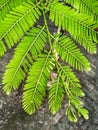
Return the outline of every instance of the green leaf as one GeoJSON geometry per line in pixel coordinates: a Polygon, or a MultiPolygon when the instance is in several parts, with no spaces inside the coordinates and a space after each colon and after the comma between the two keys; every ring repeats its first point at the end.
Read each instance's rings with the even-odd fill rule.
{"type": "Polygon", "coordinates": [[[74,95],[76,96],[74,97],[84,97],[85,95],[85,94],[81,88],[76,87],[72,86],[74,87],[69,88],[70,92],[74,95]]]}
{"type": "Polygon", "coordinates": [[[91,16],[94,20],[98,20],[98,1],[96,0],[63,0],[66,2],[70,4],[76,8],[79,12],[87,14],[91,16]]]}
{"type": "Polygon", "coordinates": [[[77,122],[77,117],[75,115],[75,110],[70,106],[68,106],[66,110],[66,115],[67,115],[69,120],[72,122],[77,122]]]}
{"type": "Polygon", "coordinates": [[[93,21],[93,20],[90,16],[83,14],[77,12],[71,8],[67,6],[65,6],[61,3],[57,2],[59,3],[51,4],[51,6],[49,10],[50,10],[50,14],[49,19],[53,22],[54,22],[56,26],[61,27],[62,27],[63,30],[67,30],[70,34],[74,36],[81,35],[82,37],[86,37],[87,38],[88,36],[93,40],[96,42],[98,42],[98,37],[97,39],[98,34],[95,30],[98,26],[97,22],[95,21],[93,21]]]}
{"type": "Polygon", "coordinates": [[[78,79],[72,70],[69,66],[62,66],[59,62],[58,65],[58,73],[61,75],[62,81],[67,81],[70,85],[72,87],[81,88],[81,87],[80,83],[78,79]]]}
{"type": "Polygon", "coordinates": [[[83,97],[84,96],[84,92],[82,91],[81,86],[79,83],[79,81],[75,75],[72,71],[68,66],[62,66],[59,62],[57,66],[58,70],[58,75],[59,73],[61,80],[62,78],[64,88],[68,99],[69,104],[66,110],[66,115],[67,115],[69,120],[73,122],[77,122],[77,117],[80,116],[78,117],[82,116],[80,115],[87,116],[87,114],[85,111],[83,112],[85,113],[79,112],[83,110],[82,109],[84,110],[82,101],[81,102],[80,97],[83,97]],[[77,114],[78,112],[78,116],[77,114]],[[81,107],[81,110],[80,109],[81,107]]]}
{"type": "Polygon", "coordinates": [[[49,108],[50,110],[54,115],[57,111],[58,113],[59,108],[60,109],[62,102],[62,101],[64,97],[64,91],[62,81],[61,82],[59,75],[58,78],[54,79],[49,89],[49,108]]]}
{"type": "Polygon", "coordinates": [[[76,39],[77,42],[86,49],[89,53],[94,54],[97,52],[96,43],[93,42],[90,37],[86,38],[85,37],[77,36],[76,39]]]}
{"type": "Polygon", "coordinates": [[[23,107],[26,112],[30,114],[34,113],[37,108],[41,105],[46,93],[46,89],[47,83],[50,77],[51,70],[53,69],[54,65],[54,60],[53,56],[50,51],[48,54],[43,54],[38,58],[36,60],[32,66],[30,70],[29,74],[27,78],[26,85],[24,87],[23,99],[22,101],[23,107]]]}
{"type": "Polygon", "coordinates": [[[7,66],[6,68],[7,68],[5,72],[3,77],[3,81],[2,81],[4,85],[5,85],[3,89],[4,89],[4,92],[5,90],[8,95],[11,92],[12,88],[17,89],[22,81],[25,77],[27,72],[28,72],[28,70],[31,66],[33,62],[32,56],[36,58],[38,54],[40,54],[43,49],[44,45],[45,47],[46,38],[47,40],[47,35],[45,31],[45,27],[38,26],[37,28],[33,28],[30,32],[27,33],[27,37],[26,35],[25,37],[19,45],[15,50],[15,52],[14,56],[10,62],[7,66]]]}
{"type": "Polygon", "coordinates": [[[71,104],[72,104],[77,108],[81,106],[83,103],[79,100],[81,99],[79,99],[73,95],[72,94],[74,93],[71,93],[70,97],[69,101],[70,99],[71,104]]]}
{"type": "Polygon", "coordinates": [[[6,50],[5,43],[3,46],[2,43],[3,42],[5,41],[8,47],[11,48],[16,43],[20,41],[20,40],[23,36],[30,28],[31,27],[32,27],[41,14],[38,8],[36,6],[38,5],[34,5],[34,3],[30,1],[27,3],[28,2],[23,2],[19,7],[18,5],[15,9],[14,7],[12,12],[11,10],[10,12],[7,16],[0,24],[0,44],[1,48],[0,50],[1,54],[0,56],[2,56],[6,50]]]}
{"type": "Polygon", "coordinates": [[[80,48],[79,50],[80,45],[86,49],[89,53],[94,54],[96,53],[96,44],[98,41],[98,5],[98,0],[48,0],[1,0],[0,3],[0,59],[7,50],[11,48],[17,44],[15,50],[14,55],[6,67],[6,70],[3,76],[2,84],[4,85],[3,90],[9,95],[13,88],[15,91],[22,83],[23,90],[22,104],[25,111],[30,114],[34,113],[41,105],[46,95],[46,87],[50,82],[48,101],[50,111],[54,114],[59,111],[65,94],[68,104],[66,107],[66,114],[71,122],[76,122],[82,115],[85,119],[89,119],[88,112],[84,107],[84,105],[81,99],[85,94],[82,89],[80,82],[73,71],[77,70],[82,71],[86,70],[90,70],[90,64],[86,57],[81,53],[80,48]],[[57,32],[51,32],[51,24],[47,23],[50,20],[58,27],[57,32]],[[26,79],[26,84],[23,86],[22,82],[26,79]],[[39,24],[44,26],[36,26],[39,24]],[[51,74],[58,74],[55,76],[51,74]],[[46,41],[48,43],[45,45],[46,41]]]}
{"type": "Polygon", "coordinates": [[[86,70],[90,70],[90,64],[83,54],[81,53],[79,49],[73,41],[68,37],[62,36],[63,37],[59,38],[58,43],[56,45],[56,50],[63,60],[64,60],[68,63],[73,67],[77,69],[78,70],[82,70],[80,71],[86,70]]]}
{"type": "Polygon", "coordinates": [[[81,113],[85,119],[89,119],[89,115],[87,114],[89,114],[88,110],[84,108],[80,108],[79,111],[79,113],[81,113]]]}
{"type": "Polygon", "coordinates": [[[26,1],[24,0],[1,0],[0,3],[0,21],[4,19],[7,14],[14,8],[17,7],[17,6],[22,4],[22,2],[26,1]]]}

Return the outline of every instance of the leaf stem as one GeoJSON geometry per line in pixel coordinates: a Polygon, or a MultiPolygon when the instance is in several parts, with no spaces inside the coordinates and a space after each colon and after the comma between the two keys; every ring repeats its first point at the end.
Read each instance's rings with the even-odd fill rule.
{"type": "MultiPolygon", "coordinates": [[[[50,49],[52,49],[52,48],[51,35],[50,31],[49,30],[46,18],[45,12],[43,9],[43,16],[46,29],[48,34],[48,38],[50,45],[50,49]]],[[[42,8],[44,9],[44,7],[42,8]]]]}

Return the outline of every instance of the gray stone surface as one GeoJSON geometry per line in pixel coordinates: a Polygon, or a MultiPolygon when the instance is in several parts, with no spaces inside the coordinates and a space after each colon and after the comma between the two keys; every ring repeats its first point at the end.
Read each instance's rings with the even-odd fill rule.
{"type": "Polygon", "coordinates": [[[64,115],[65,111],[63,107],[61,109],[55,116],[51,115],[48,109],[47,102],[47,97],[43,104],[36,113],[30,116],[25,113],[22,109],[21,102],[21,94],[17,91],[11,92],[13,93],[9,96],[8,96],[3,92],[2,87],[3,87],[1,83],[2,75],[5,69],[5,65],[7,64],[13,53],[9,49],[8,53],[6,53],[0,62],[0,130],[98,130],[98,62],[97,64],[98,58],[98,54],[94,55],[88,55],[84,52],[86,56],[87,56],[91,63],[92,69],[90,72],[78,72],[77,75],[81,81],[81,83],[85,92],[86,96],[83,99],[84,104],[89,111],[89,120],[79,119],[79,122],[75,124],[68,121],[67,117],[64,115]]]}

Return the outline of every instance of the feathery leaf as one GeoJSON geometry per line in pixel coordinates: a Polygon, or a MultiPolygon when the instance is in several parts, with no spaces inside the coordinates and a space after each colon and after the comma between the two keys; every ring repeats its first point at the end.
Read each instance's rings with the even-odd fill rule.
{"type": "Polygon", "coordinates": [[[56,50],[61,57],[61,58],[67,62],[72,66],[79,70],[83,70],[81,71],[86,70],[90,70],[90,63],[88,61],[83,55],[72,40],[68,37],[63,36],[61,37],[60,37],[57,44],[56,45],[56,50]]]}
{"type": "Polygon", "coordinates": [[[94,43],[90,37],[86,38],[85,37],[77,36],[76,39],[77,42],[82,46],[91,54],[95,54],[97,52],[96,43],[94,43]]]}
{"type": "Polygon", "coordinates": [[[77,119],[76,114],[74,109],[71,105],[67,105],[69,106],[66,108],[66,115],[67,115],[69,120],[73,122],[77,122],[77,119]]]}
{"type": "Polygon", "coordinates": [[[70,34],[74,36],[81,35],[83,37],[88,37],[88,36],[93,40],[96,42],[98,41],[98,34],[95,30],[98,26],[97,22],[92,20],[90,16],[78,13],[69,7],[65,6],[61,3],[62,4],[58,3],[54,3],[56,4],[51,4],[51,6],[49,10],[50,10],[50,14],[49,19],[53,22],[55,22],[55,25],[61,27],[62,27],[63,30],[67,30],[70,34]]]}
{"type": "Polygon", "coordinates": [[[86,119],[88,119],[89,115],[88,117],[88,110],[84,108],[83,109],[83,104],[80,99],[79,96],[80,98],[80,92],[78,91],[74,93],[72,92],[74,91],[71,91],[70,85],[67,81],[65,84],[65,90],[67,94],[68,98],[68,105],[66,111],[66,115],[67,115],[69,120],[75,122],[77,122],[77,118],[82,116],[86,119]],[[77,93],[79,94],[76,94],[77,93]]]}
{"type": "Polygon", "coordinates": [[[45,31],[45,27],[43,27],[43,28],[39,26],[40,27],[34,28],[29,32],[28,32],[26,37],[25,35],[25,37],[16,49],[15,48],[15,53],[13,58],[7,66],[6,68],[7,68],[4,74],[3,79],[3,84],[5,85],[3,89],[4,89],[5,92],[9,94],[11,92],[12,88],[17,89],[22,81],[25,77],[27,72],[28,72],[28,70],[32,64],[33,60],[32,59],[30,54],[31,54],[33,55],[31,56],[35,57],[39,54],[40,54],[43,49],[43,48],[45,45],[46,40],[47,36],[45,31]],[[30,53],[29,55],[29,51],[30,53]]]}
{"type": "Polygon", "coordinates": [[[46,89],[47,83],[50,77],[50,73],[54,66],[54,59],[52,53],[51,55],[51,51],[50,50],[48,54],[44,54],[40,55],[40,57],[36,59],[36,61],[32,66],[30,70],[29,75],[27,78],[26,85],[24,87],[23,99],[22,101],[23,107],[26,112],[30,114],[34,113],[37,108],[42,104],[43,98],[44,98],[46,89]]]}
{"type": "Polygon", "coordinates": [[[77,122],[77,116],[81,116],[81,115],[85,116],[83,117],[87,119],[88,117],[88,112],[84,107],[83,109],[83,104],[80,99],[80,97],[83,97],[85,95],[82,89],[81,90],[81,86],[78,79],[77,78],[70,68],[67,66],[62,66],[59,62],[58,65],[58,72],[60,76],[61,74],[61,78],[63,82],[66,94],[68,98],[68,105],[66,111],[66,115],[67,115],[69,120],[75,122],[77,122]],[[78,115],[77,114],[78,111],[78,115]]]}
{"type": "Polygon", "coordinates": [[[0,56],[2,56],[6,50],[5,44],[1,44],[3,43],[1,42],[5,40],[8,47],[11,48],[16,43],[20,40],[27,31],[28,30],[30,29],[30,26],[31,28],[39,17],[40,16],[40,12],[38,8],[36,6],[38,5],[34,5],[32,1],[31,3],[29,0],[29,3],[25,2],[24,2],[19,6],[13,9],[14,10],[9,13],[11,14],[8,14],[6,18],[0,23],[0,45],[1,51],[0,49],[1,54],[0,56]]]}
{"type": "Polygon", "coordinates": [[[24,0],[1,0],[0,3],[0,21],[4,19],[7,14],[14,8],[19,5],[23,3],[22,2],[26,1],[24,0]]]}
{"type": "Polygon", "coordinates": [[[58,113],[58,111],[61,106],[64,95],[64,92],[63,85],[59,76],[55,79],[54,79],[49,89],[49,108],[50,110],[54,115],[57,111],[58,113]]]}
{"type": "Polygon", "coordinates": [[[94,20],[98,20],[98,1],[96,0],[64,0],[64,1],[73,6],[80,12],[83,13],[90,15],[94,20]]]}
{"type": "Polygon", "coordinates": [[[11,48],[17,43],[19,43],[16,48],[12,59],[8,65],[7,65],[5,73],[4,73],[2,82],[4,86],[3,90],[8,94],[14,89],[15,90],[21,85],[23,80],[25,80],[27,74],[27,79],[23,89],[24,90],[23,95],[22,104],[25,111],[30,114],[34,113],[36,109],[38,109],[42,103],[46,94],[46,89],[48,81],[52,80],[49,88],[49,99],[48,103],[50,111],[54,114],[60,109],[64,95],[65,93],[67,98],[68,104],[66,108],[66,114],[70,121],[76,122],[78,118],[82,116],[86,119],[88,119],[88,111],[84,108],[82,103],[81,98],[85,95],[80,84],[80,82],[70,67],[72,67],[75,69],[83,71],[84,70],[90,70],[90,64],[83,54],[81,52],[78,45],[77,46],[76,41],[90,53],[96,53],[96,45],[95,45],[98,41],[98,9],[97,11],[98,1],[96,0],[48,0],[1,0],[0,3],[0,57],[3,56],[7,49],[7,48],[11,48]],[[50,32],[50,27],[46,21],[50,19],[53,23],[54,22],[57,27],[58,25],[58,30],[56,34],[50,32]],[[32,28],[40,22],[37,22],[42,13],[43,17],[44,26],[39,26],[32,28]],[[51,74],[52,70],[56,72],[57,76],[51,74]],[[48,39],[48,43],[45,47],[45,45],[48,39]],[[69,64],[65,65],[66,61],[69,64]],[[61,33],[64,29],[64,31],[61,35],[61,33]]]}
{"type": "Polygon", "coordinates": [[[66,81],[65,80],[69,83],[72,88],[76,88],[74,87],[78,88],[81,88],[81,84],[80,86],[79,81],[78,79],[72,71],[72,69],[71,68],[67,66],[63,66],[58,62],[57,66],[58,64],[58,72],[60,76],[61,74],[62,81],[66,81]]]}

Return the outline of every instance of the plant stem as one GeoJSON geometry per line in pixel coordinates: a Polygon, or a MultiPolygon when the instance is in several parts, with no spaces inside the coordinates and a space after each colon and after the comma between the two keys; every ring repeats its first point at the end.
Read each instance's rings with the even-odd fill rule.
{"type": "MultiPolygon", "coordinates": [[[[57,62],[59,58],[57,51],[56,53],[56,45],[58,40],[58,36],[55,40],[54,47],[54,51],[56,59],[57,62]]],[[[58,35],[59,34],[61,30],[60,26],[57,30],[58,35]]]]}
{"type": "Polygon", "coordinates": [[[43,12],[44,21],[48,35],[48,39],[50,44],[50,49],[52,49],[52,45],[51,38],[51,34],[49,30],[46,18],[44,9],[43,12]]]}

